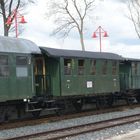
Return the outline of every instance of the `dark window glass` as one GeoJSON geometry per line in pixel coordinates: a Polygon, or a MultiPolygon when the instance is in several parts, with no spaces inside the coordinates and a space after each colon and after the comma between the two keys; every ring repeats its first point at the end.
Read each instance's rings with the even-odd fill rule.
{"type": "Polygon", "coordinates": [[[137,62],[133,62],[135,63],[132,63],[132,70],[135,75],[138,73],[138,66],[137,62]]]}
{"type": "Polygon", "coordinates": [[[2,55],[0,57],[0,65],[8,65],[8,56],[2,55]]]}
{"type": "Polygon", "coordinates": [[[43,75],[43,58],[36,58],[35,63],[35,74],[38,75],[43,75]]]}
{"type": "Polygon", "coordinates": [[[84,60],[78,60],[78,73],[79,75],[83,75],[84,73],[84,60]]]}
{"type": "Polygon", "coordinates": [[[114,61],[112,63],[112,74],[115,75],[117,74],[117,63],[118,62],[114,61]]]}
{"type": "Polygon", "coordinates": [[[94,75],[96,74],[96,60],[91,60],[91,74],[94,75]]]}
{"type": "Polygon", "coordinates": [[[0,77],[4,77],[9,76],[9,71],[8,60],[8,56],[4,55],[0,55],[0,77]]]}
{"type": "Polygon", "coordinates": [[[28,75],[28,70],[27,65],[28,67],[27,62],[27,57],[25,56],[17,56],[16,59],[16,76],[19,77],[27,77],[28,75]]]}
{"type": "Polygon", "coordinates": [[[102,74],[106,75],[107,73],[107,65],[108,63],[106,59],[103,63],[102,70],[102,74]]]}
{"type": "Polygon", "coordinates": [[[72,60],[70,59],[64,59],[64,74],[67,75],[71,75],[71,69],[72,65],[71,67],[72,63],[72,60]]]}
{"type": "Polygon", "coordinates": [[[16,65],[27,65],[27,57],[23,56],[17,56],[16,59],[16,65]]]}

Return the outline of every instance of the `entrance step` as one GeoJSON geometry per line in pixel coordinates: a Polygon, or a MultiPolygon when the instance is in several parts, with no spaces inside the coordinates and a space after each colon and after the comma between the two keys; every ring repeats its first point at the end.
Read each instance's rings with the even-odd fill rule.
{"type": "Polygon", "coordinates": [[[26,112],[30,112],[41,111],[42,109],[43,108],[38,108],[38,109],[26,110],[26,112]]]}
{"type": "Polygon", "coordinates": [[[59,110],[61,108],[47,108],[43,110],[48,111],[59,110]]]}
{"type": "Polygon", "coordinates": [[[45,101],[45,103],[52,103],[56,101],[57,100],[47,100],[49,101],[45,101]]]}

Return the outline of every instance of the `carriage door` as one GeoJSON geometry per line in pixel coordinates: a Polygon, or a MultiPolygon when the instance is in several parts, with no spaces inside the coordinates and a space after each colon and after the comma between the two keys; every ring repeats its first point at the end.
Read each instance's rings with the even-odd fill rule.
{"type": "Polygon", "coordinates": [[[36,57],[35,60],[35,84],[36,88],[35,86],[37,96],[38,95],[47,93],[46,92],[46,83],[45,76],[46,78],[45,74],[46,76],[45,71],[45,62],[43,57],[36,57]]]}
{"type": "Polygon", "coordinates": [[[129,89],[131,84],[131,78],[130,80],[131,70],[131,63],[127,62],[121,62],[120,65],[120,89],[124,91],[125,90],[129,89]]]}

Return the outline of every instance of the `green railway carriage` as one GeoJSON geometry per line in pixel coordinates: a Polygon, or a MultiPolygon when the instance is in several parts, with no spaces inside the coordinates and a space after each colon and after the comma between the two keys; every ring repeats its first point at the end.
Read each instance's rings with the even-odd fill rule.
{"type": "Polygon", "coordinates": [[[38,116],[42,110],[46,110],[48,112],[53,111],[60,112],[60,109],[69,109],[69,104],[73,105],[77,111],[81,110],[83,104],[90,103],[96,103],[96,106],[99,107],[106,105],[112,105],[114,99],[128,99],[134,97],[140,103],[140,60],[136,59],[127,59],[113,53],[80,51],[76,50],[70,50],[56,49],[44,47],[40,47],[28,40],[23,39],[19,39],[7,37],[0,37],[0,122],[6,120],[13,118],[23,117],[27,112],[31,112],[34,116],[38,116]]]}
{"type": "Polygon", "coordinates": [[[41,54],[41,52],[38,46],[36,46],[33,42],[26,40],[7,37],[0,37],[0,120],[5,118],[5,117],[9,115],[10,116],[8,113],[16,108],[21,108],[25,101],[35,96],[35,88],[34,83],[35,79],[33,73],[34,67],[33,63],[35,55],[37,55],[41,54]]]}
{"type": "Polygon", "coordinates": [[[34,96],[35,94],[33,74],[33,66],[32,62],[33,60],[32,58],[33,54],[40,54],[40,51],[38,47],[32,42],[27,40],[10,38],[7,39],[6,37],[0,37],[0,102],[4,102],[4,101],[30,98],[34,96]]]}
{"type": "Polygon", "coordinates": [[[119,76],[119,62],[124,59],[120,56],[115,54],[110,53],[88,52],[69,50],[53,49],[51,48],[41,47],[42,52],[44,55],[45,60],[46,74],[50,77],[51,81],[49,82],[51,86],[49,92],[50,90],[50,96],[51,94],[54,98],[61,97],[76,97],[80,99],[80,97],[87,97],[105,95],[109,95],[115,92],[119,92],[120,91],[119,76]]]}
{"type": "Polygon", "coordinates": [[[140,61],[139,59],[135,59],[130,58],[126,59],[124,59],[126,60],[120,63],[120,85],[121,91],[125,92],[126,94],[126,95],[130,96],[134,96],[134,97],[136,96],[138,101],[139,101],[140,95],[139,96],[140,88],[140,61]]]}

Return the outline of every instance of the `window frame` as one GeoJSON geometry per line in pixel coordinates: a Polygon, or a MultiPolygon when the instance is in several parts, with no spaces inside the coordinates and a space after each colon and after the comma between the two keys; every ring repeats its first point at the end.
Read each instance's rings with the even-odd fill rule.
{"type": "Polygon", "coordinates": [[[138,62],[133,62],[132,65],[132,70],[134,75],[137,75],[138,73],[138,62]]]}
{"type": "MultiPolygon", "coordinates": [[[[0,70],[1,70],[1,73],[0,73],[0,78],[3,78],[3,77],[9,77],[10,74],[10,69],[9,69],[9,58],[8,55],[3,55],[3,54],[0,54],[0,57],[6,57],[6,61],[5,61],[6,63],[2,62],[2,61],[0,61],[0,70]],[[5,73],[5,72],[7,72],[5,73]],[[7,70],[6,69],[7,69],[7,70]],[[5,70],[6,70],[6,71],[5,70]]],[[[0,58],[1,59],[1,58],[0,58]]]]}
{"type": "Polygon", "coordinates": [[[90,74],[92,75],[96,75],[96,68],[97,60],[96,59],[92,59],[91,61],[90,59],[91,69],[90,74]]]}
{"type": "Polygon", "coordinates": [[[17,78],[27,78],[28,77],[28,56],[18,55],[16,56],[16,60],[15,61],[16,61],[16,76],[17,78]],[[19,61],[19,59],[17,59],[18,57],[23,57],[26,58],[26,60],[25,63],[22,62],[22,63],[18,62],[19,61]],[[21,70],[24,70],[24,73],[23,72],[21,73],[21,70]],[[18,61],[17,61],[18,60],[18,61]]]}
{"type": "Polygon", "coordinates": [[[117,61],[112,61],[112,75],[117,75],[117,61]]]}
{"type": "Polygon", "coordinates": [[[108,60],[104,60],[102,64],[102,73],[103,75],[107,75],[108,69],[108,60]]]}
{"type": "Polygon", "coordinates": [[[78,59],[78,75],[84,75],[85,67],[85,60],[83,59],[78,59]],[[81,61],[81,62],[80,63],[80,61],[81,61]],[[81,66],[81,64],[82,64],[82,65],[81,66]]]}
{"type": "Polygon", "coordinates": [[[70,58],[64,58],[64,75],[72,75],[72,59],[70,58]],[[69,66],[69,64],[70,64],[70,65],[69,66]]]}

